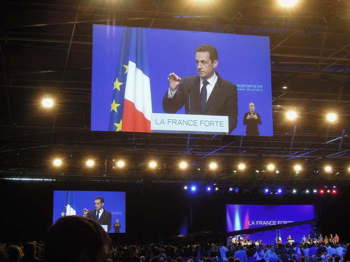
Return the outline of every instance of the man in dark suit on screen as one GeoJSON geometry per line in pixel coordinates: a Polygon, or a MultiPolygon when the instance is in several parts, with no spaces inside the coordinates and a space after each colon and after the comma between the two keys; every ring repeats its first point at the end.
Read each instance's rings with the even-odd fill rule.
{"type": "Polygon", "coordinates": [[[197,67],[198,76],[186,77],[182,79],[174,73],[169,74],[168,79],[169,83],[169,87],[163,98],[163,108],[166,113],[175,113],[185,105],[185,113],[190,114],[217,115],[229,116],[229,134],[236,127],[237,117],[237,90],[235,85],[221,78],[215,70],[218,65],[218,53],[215,47],[208,45],[202,45],[196,48],[195,59],[197,67]]]}
{"type": "Polygon", "coordinates": [[[89,211],[86,207],[83,211],[84,216],[95,221],[103,227],[104,227],[106,232],[108,232],[111,228],[111,213],[104,209],[104,198],[100,197],[96,197],[94,201],[94,205],[95,209],[89,211]]]}

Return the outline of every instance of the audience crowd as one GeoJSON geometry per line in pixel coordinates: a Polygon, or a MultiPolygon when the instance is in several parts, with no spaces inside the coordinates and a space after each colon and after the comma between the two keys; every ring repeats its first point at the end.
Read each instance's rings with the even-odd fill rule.
{"type": "Polygon", "coordinates": [[[23,245],[5,244],[0,245],[0,262],[71,262],[75,261],[84,262],[181,262],[253,262],[257,261],[274,262],[286,262],[290,261],[299,262],[350,262],[350,247],[339,242],[339,237],[322,238],[315,241],[305,240],[301,243],[295,243],[288,240],[286,244],[279,241],[275,244],[266,244],[244,240],[227,241],[229,243],[213,243],[205,240],[198,243],[187,243],[183,241],[171,244],[157,244],[129,245],[113,244],[109,237],[98,224],[86,218],[73,216],[59,219],[48,231],[46,239],[42,242],[32,241],[23,245]]]}

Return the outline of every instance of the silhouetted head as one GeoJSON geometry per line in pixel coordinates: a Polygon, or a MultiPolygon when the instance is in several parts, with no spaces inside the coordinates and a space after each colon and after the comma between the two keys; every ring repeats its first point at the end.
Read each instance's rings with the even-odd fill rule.
{"type": "Polygon", "coordinates": [[[89,262],[103,262],[108,259],[111,248],[111,242],[108,235],[98,223],[84,217],[74,216],[68,216],[60,219],[49,229],[46,240],[46,261],[49,262],[76,262],[80,261],[89,262]]]}

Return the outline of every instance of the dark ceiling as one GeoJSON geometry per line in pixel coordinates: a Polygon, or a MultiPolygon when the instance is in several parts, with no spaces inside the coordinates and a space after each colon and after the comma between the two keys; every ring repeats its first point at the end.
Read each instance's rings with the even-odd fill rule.
{"type": "Polygon", "coordinates": [[[85,154],[98,155],[105,159],[115,155],[132,155],[145,158],[150,154],[168,156],[180,156],[184,154],[200,159],[211,157],[248,157],[254,159],[278,158],[283,160],[308,159],[311,167],[323,159],[349,161],[350,143],[348,138],[350,118],[350,0],[303,0],[299,6],[292,10],[283,10],[272,0],[114,0],[36,0],[18,1],[8,1],[2,4],[2,18],[0,42],[1,70],[1,117],[0,158],[3,174],[8,172],[9,168],[36,168],[52,154],[59,152],[75,157],[85,154]],[[271,48],[274,120],[274,137],[258,137],[254,138],[221,136],[112,133],[90,132],[91,53],[93,24],[110,24],[261,35],[270,36],[271,48]],[[58,107],[51,113],[39,110],[38,101],[42,94],[52,94],[58,97],[58,107]],[[283,112],[290,106],[295,106],[302,113],[296,128],[283,121],[283,112]],[[340,112],[340,122],[332,127],[324,123],[324,113],[330,109],[340,112]],[[282,89],[282,85],[288,85],[287,91],[282,89]]]}

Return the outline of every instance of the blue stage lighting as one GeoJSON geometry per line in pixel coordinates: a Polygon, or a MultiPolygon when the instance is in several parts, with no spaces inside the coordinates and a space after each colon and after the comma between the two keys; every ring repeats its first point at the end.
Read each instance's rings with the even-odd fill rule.
{"type": "Polygon", "coordinates": [[[191,192],[196,192],[197,190],[197,186],[196,185],[192,185],[191,188],[191,192]]]}
{"type": "Polygon", "coordinates": [[[236,187],[234,190],[235,193],[239,193],[240,191],[239,187],[236,187]]]}
{"type": "Polygon", "coordinates": [[[207,186],[206,190],[207,192],[211,192],[212,191],[212,187],[211,186],[207,186]]]}
{"type": "Polygon", "coordinates": [[[278,194],[282,194],[283,192],[282,188],[278,188],[276,193],[278,194]]]}
{"type": "Polygon", "coordinates": [[[229,187],[229,192],[233,192],[234,189],[231,187],[229,187]]]}
{"type": "Polygon", "coordinates": [[[267,194],[271,191],[267,188],[265,188],[264,191],[265,194],[267,194]]]}

